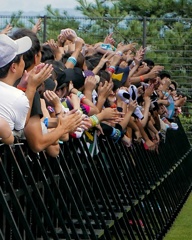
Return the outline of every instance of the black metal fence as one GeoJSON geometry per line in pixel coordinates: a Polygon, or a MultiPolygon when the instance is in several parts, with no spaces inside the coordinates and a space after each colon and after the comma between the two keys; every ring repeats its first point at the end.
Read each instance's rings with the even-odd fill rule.
{"type": "Polygon", "coordinates": [[[125,147],[122,143],[115,143],[111,140],[101,136],[95,141],[97,150],[95,155],[89,152],[85,139],[73,139],[61,145],[61,150],[58,158],[48,158],[43,151],[36,155],[30,151],[25,141],[21,141],[12,146],[0,145],[0,240],[64,239],[115,239],[141,239],[162,239],[171,225],[189,194],[191,189],[192,177],[192,149],[180,123],[178,119],[179,127],[178,131],[168,130],[165,143],[160,143],[159,153],[148,151],[144,149],[143,145],[135,144],[129,148],[125,147]]]}

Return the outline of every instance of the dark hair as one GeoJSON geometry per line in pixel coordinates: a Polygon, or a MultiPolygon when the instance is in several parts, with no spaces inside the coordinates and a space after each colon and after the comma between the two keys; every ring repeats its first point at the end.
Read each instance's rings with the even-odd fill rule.
{"type": "Polygon", "coordinates": [[[165,71],[161,71],[159,74],[159,76],[162,80],[164,77],[171,78],[171,75],[167,72],[165,71]]]}
{"type": "Polygon", "coordinates": [[[153,61],[150,59],[145,59],[141,61],[146,63],[148,67],[154,67],[155,64],[154,61],[153,61]]]}
{"type": "Polygon", "coordinates": [[[104,84],[106,80],[108,83],[110,80],[110,75],[107,71],[103,70],[100,70],[98,73],[98,74],[100,77],[100,83],[101,81],[103,85],[104,84]]]}
{"type": "Polygon", "coordinates": [[[24,28],[22,28],[17,30],[10,36],[14,39],[18,39],[22,37],[27,36],[32,40],[32,46],[28,51],[23,54],[23,58],[25,62],[25,69],[27,69],[33,65],[34,61],[35,55],[40,52],[41,48],[39,38],[38,40],[37,36],[32,30],[24,28]]]}
{"type": "Polygon", "coordinates": [[[52,74],[51,77],[54,81],[55,80],[57,79],[60,74],[61,76],[65,68],[64,64],[60,61],[54,60],[48,60],[44,62],[47,64],[52,64],[53,68],[52,74]]]}
{"type": "Polygon", "coordinates": [[[60,60],[61,62],[65,64],[67,61],[67,59],[72,55],[70,53],[66,53],[64,54],[63,54],[60,60]]]}
{"type": "Polygon", "coordinates": [[[91,64],[89,60],[85,60],[85,61],[87,68],[87,69],[92,71],[94,68],[92,64],[91,64]]]}
{"type": "Polygon", "coordinates": [[[21,59],[22,54],[18,55],[10,62],[6,65],[4,67],[0,68],[0,78],[4,78],[7,77],[8,73],[8,72],[10,68],[13,63],[19,63],[21,59]]]}
{"type": "Polygon", "coordinates": [[[83,69],[83,67],[85,59],[84,55],[80,52],[77,58],[77,62],[75,66],[75,67],[79,67],[79,68],[83,69]]]}
{"type": "MultiPolygon", "coordinates": [[[[102,56],[98,57],[93,57],[88,59],[90,64],[93,64],[91,65],[95,68],[99,63],[102,57],[102,56]]],[[[106,65],[105,63],[101,70],[105,70],[106,69],[106,65]]]]}
{"type": "Polygon", "coordinates": [[[52,50],[50,46],[48,45],[42,45],[41,50],[42,57],[41,58],[41,62],[44,62],[48,60],[54,60],[54,55],[52,50]]]}
{"type": "Polygon", "coordinates": [[[176,83],[174,80],[171,80],[171,84],[173,84],[175,88],[176,91],[178,87],[177,81],[176,83]]]}
{"type": "Polygon", "coordinates": [[[85,56],[85,59],[88,60],[91,58],[97,57],[102,58],[103,54],[101,53],[96,53],[94,54],[93,54],[89,56],[85,56]]]}

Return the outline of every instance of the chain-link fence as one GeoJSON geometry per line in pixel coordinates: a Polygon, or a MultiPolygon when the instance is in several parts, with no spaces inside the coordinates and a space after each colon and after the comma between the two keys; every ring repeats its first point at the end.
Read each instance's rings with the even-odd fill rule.
{"type": "Polygon", "coordinates": [[[188,99],[186,104],[182,110],[183,112],[182,121],[190,139],[192,139],[191,119],[190,117],[192,109],[191,105],[192,97],[191,81],[192,79],[191,73],[192,69],[192,47],[191,38],[192,30],[191,25],[192,19],[176,18],[99,18],[71,17],[27,16],[23,16],[0,16],[0,29],[3,29],[7,23],[11,23],[13,26],[13,30],[19,27],[24,27],[31,28],[38,19],[38,18],[42,18],[42,30],[38,33],[41,42],[45,42],[46,40],[51,38],[56,39],[61,29],[69,27],[74,29],[80,37],[81,37],[88,43],[95,43],[103,40],[108,33],[113,32],[113,36],[117,43],[122,42],[126,43],[131,42],[135,42],[139,44],[137,45],[147,47],[145,58],[152,59],[156,64],[163,65],[166,71],[170,72],[172,79],[176,81],[179,85],[179,89],[188,99]]]}

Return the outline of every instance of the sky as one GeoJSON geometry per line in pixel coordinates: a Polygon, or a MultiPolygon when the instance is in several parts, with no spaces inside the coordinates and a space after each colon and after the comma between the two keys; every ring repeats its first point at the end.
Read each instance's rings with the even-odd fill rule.
{"type": "MultiPolygon", "coordinates": [[[[44,11],[45,7],[45,6],[50,5],[55,9],[55,8],[62,9],[72,9],[70,8],[75,9],[75,8],[78,4],[76,0],[1,0],[0,14],[2,12],[17,12],[20,10],[24,11],[22,12],[27,12],[31,11],[40,12],[44,11]]],[[[94,0],[88,0],[88,2],[94,2],[94,0]]]]}

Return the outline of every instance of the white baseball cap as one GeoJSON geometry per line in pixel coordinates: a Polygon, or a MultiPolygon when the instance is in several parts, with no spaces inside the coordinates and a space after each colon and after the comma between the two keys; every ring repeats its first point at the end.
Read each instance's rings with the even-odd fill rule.
{"type": "Polygon", "coordinates": [[[9,63],[18,55],[23,53],[27,51],[31,48],[32,44],[32,43],[31,39],[27,36],[20,38],[16,40],[11,39],[10,37],[5,34],[0,34],[0,68],[4,67],[5,66],[9,63]]]}

